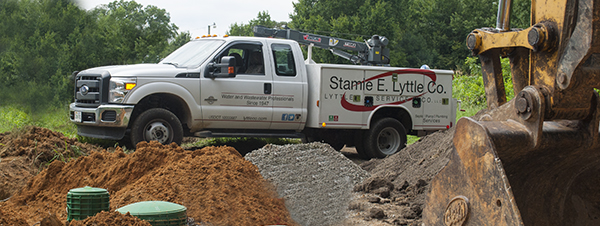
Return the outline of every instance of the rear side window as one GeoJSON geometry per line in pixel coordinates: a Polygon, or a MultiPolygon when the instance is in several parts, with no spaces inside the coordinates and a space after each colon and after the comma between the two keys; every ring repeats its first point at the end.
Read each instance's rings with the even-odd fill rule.
{"type": "Polygon", "coordinates": [[[273,57],[274,61],[275,69],[277,75],[282,76],[296,76],[296,70],[294,58],[292,50],[290,45],[284,44],[272,44],[273,57]]]}

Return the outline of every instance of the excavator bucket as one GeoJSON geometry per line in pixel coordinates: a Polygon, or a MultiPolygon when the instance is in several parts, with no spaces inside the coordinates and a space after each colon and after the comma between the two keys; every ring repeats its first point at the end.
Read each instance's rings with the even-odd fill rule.
{"type": "MultiPolygon", "coordinates": [[[[600,225],[600,146],[599,142],[600,98],[594,88],[600,88],[600,0],[532,0],[532,27],[521,30],[511,30],[502,26],[509,23],[499,20],[497,29],[477,29],[468,36],[467,45],[474,53],[480,56],[489,112],[479,119],[463,118],[458,121],[453,141],[454,148],[448,164],[432,180],[423,216],[424,225],[600,225]],[[507,103],[506,99],[499,56],[510,58],[515,98],[507,103]]],[[[510,6],[510,0],[500,0],[499,18],[510,18],[505,14],[510,6]]]]}
{"type": "Polygon", "coordinates": [[[458,121],[454,140],[454,148],[449,163],[432,181],[424,213],[424,225],[445,225],[449,226],[470,225],[600,225],[600,149],[598,145],[598,118],[596,114],[593,124],[562,122],[544,122],[542,145],[533,149],[530,142],[531,134],[525,127],[513,121],[477,121],[471,118],[463,118],[458,121]]]}

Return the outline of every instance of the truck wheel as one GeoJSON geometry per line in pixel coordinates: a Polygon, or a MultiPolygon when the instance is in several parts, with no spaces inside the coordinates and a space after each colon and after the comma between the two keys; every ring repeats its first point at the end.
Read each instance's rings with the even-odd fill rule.
{"type": "Polygon", "coordinates": [[[149,142],[150,141],[155,140],[163,144],[168,144],[174,142],[180,145],[183,138],[183,130],[180,122],[176,115],[165,109],[159,108],[154,108],[146,111],[139,115],[139,117],[135,120],[131,130],[131,141],[134,148],[138,142],[145,141],[149,142]]]}
{"type": "Polygon", "coordinates": [[[365,133],[363,146],[367,155],[370,157],[383,158],[398,152],[400,150],[406,146],[406,131],[403,125],[397,120],[393,118],[384,118],[375,122],[371,129],[370,129],[365,133]]]}

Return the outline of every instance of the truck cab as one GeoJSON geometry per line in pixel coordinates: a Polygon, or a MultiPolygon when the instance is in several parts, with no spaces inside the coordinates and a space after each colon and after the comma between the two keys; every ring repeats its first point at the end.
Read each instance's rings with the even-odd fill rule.
{"type": "Polygon", "coordinates": [[[289,40],[242,37],[230,38],[226,37],[193,40],[174,52],[157,64],[146,64],[98,67],[81,71],[76,75],[75,102],[70,105],[71,119],[78,127],[78,134],[95,138],[119,140],[129,135],[133,144],[143,140],[158,140],[164,143],[176,142],[180,143],[183,136],[206,130],[212,135],[231,133],[234,129],[238,133],[258,133],[267,134],[277,130],[284,132],[282,136],[296,136],[304,127],[306,111],[306,70],[304,66],[301,51],[297,43],[289,40]],[[219,65],[223,59],[234,59],[234,73],[221,73],[219,65]]]}

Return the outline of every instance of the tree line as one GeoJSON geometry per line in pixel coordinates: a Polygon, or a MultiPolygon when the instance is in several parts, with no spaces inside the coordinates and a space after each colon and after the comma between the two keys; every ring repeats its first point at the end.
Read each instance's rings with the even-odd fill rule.
{"type": "MultiPolygon", "coordinates": [[[[76,70],[106,65],[146,63],[155,63],[180,46],[192,39],[188,32],[178,32],[178,27],[172,23],[168,12],[155,6],[144,6],[134,1],[118,0],[91,10],[80,9],[72,0],[0,0],[0,105],[15,104],[32,109],[43,109],[50,105],[65,105],[73,100],[73,82],[69,75],[76,70]]],[[[360,41],[370,38],[374,34],[386,36],[390,40],[391,66],[419,67],[425,63],[432,68],[451,69],[470,74],[472,65],[464,61],[471,55],[464,43],[468,33],[477,27],[494,27],[498,0],[349,0],[345,1],[331,0],[299,0],[294,3],[294,11],[290,13],[290,22],[273,21],[267,11],[259,12],[257,18],[252,19],[246,24],[232,24],[227,34],[252,36],[252,26],[283,27],[324,35],[360,41]]],[[[528,28],[530,0],[514,0],[511,22],[514,27],[528,28]]],[[[350,63],[326,51],[315,48],[313,59],[318,62],[329,63],[350,63]]]]}
{"type": "Polygon", "coordinates": [[[191,39],[190,33],[178,33],[178,27],[170,21],[169,13],[155,6],[144,6],[134,1],[115,1],[91,10],[80,9],[72,0],[0,0],[0,105],[16,104],[29,110],[43,109],[52,105],[63,105],[73,100],[73,81],[69,75],[74,71],[99,66],[107,65],[157,62],[169,53],[191,39]]]}
{"type": "MultiPolygon", "coordinates": [[[[465,45],[465,39],[473,29],[485,27],[495,27],[498,4],[498,0],[348,0],[344,1],[332,0],[298,0],[294,5],[294,10],[290,15],[291,22],[284,23],[271,20],[267,12],[260,12],[257,18],[250,20],[248,24],[233,24],[229,31],[229,35],[243,35],[252,36],[251,27],[255,25],[261,25],[273,27],[285,25],[292,29],[323,35],[359,41],[366,40],[375,34],[385,36],[390,40],[389,47],[391,51],[391,66],[408,67],[419,67],[425,63],[432,68],[457,70],[468,73],[469,69],[465,65],[465,59],[470,56],[470,52],[465,45]]],[[[512,27],[521,28],[529,28],[530,0],[513,0],[511,21],[512,27]]],[[[348,61],[336,56],[325,50],[315,49],[313,58],[316,62],[331,63],[350,63],[348,61]]]]}

